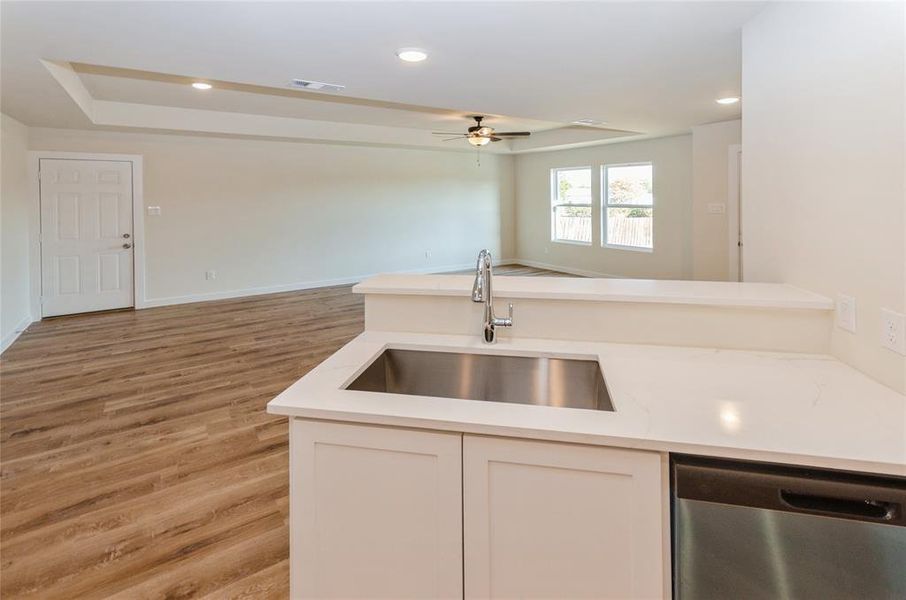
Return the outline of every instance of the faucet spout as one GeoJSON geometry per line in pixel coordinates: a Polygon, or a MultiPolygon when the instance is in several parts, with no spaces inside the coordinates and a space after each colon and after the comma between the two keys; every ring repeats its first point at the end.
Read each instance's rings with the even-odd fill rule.
{"type": "Polygon", "coordinates": [[[484,310],[483,339],[485,343],[492,344],[496,342],[496,327],[511,327],[513,323],[513,305],[509,303],[508,318],[499,318],[494,315],[492,283],[492,258],[490,252],[484,248],[478,255],[475,279],[472,290],[472,301],[485,304],[484,310]]]}
{"type": "Polygon", "coordinates": [[[472,290],[472,301],[477,303],[480,302],[484,302],[485,274],[485,264],[488,263],[488,268],[490,265],[490,253],[485,248],[479,252],[476,267],[476,274],[472,290]]]}

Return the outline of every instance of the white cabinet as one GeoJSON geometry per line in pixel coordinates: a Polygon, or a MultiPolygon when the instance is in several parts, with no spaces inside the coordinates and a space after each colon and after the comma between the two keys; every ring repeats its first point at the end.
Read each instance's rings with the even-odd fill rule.
{"type": "Polygon", "coordinates": [[[669,593],[669,542],[666,513],[666,470],[658,453],[558,443],[293,419],[290,438],[291,590],[292,598],[605,598],[638,599],[661,598],[669,593]]]}
{"type": "Polygon", "coordinates": [[[461,435],[292,419],[290,448],[291,460],[290,494],[291,512],[291,594],[293,598],[462,598],[461,435]]]}
{"type": "Polygon", "coordinates": [[[465,598],[661,598],[666,594],[665,573],[664,473],[660,454],[607,448],[465,435],[463,439],[465,598]]]}

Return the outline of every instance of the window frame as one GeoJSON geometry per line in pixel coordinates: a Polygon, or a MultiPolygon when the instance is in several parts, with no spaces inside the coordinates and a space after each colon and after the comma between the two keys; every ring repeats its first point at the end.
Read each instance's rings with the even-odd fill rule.
{"type": "Polygon", "coordinates": [[[656,196],[654,188],[655,174],[654,161],[638,161],[623,163],[605,163],[601,164],[600,182],[601,186],[600,193],[601,219],[601,247],[616,250],[624,250],[636,252],[653,253],[655,245],[655,238],[654,223],[656,203],[656,196]],[[651,210],[651,247],[637,246],[608,243],[607,214],[609,208],[643,208],[651,210]],[[609,177],[608,170],[612,167],[650,166],[651,171],[652,193],[651,204],[610,204],[608,189],[609,177]]]}
{"type": "Polygon", "coordinates": [[[586,166],[560,167],[551,168],[550,175],[550,242],[555,243],[589,247],[594,245],[594,229],[593,227],[594,217],[593,213],[595,204],[593,195],[594,189],[594,168],[591,164],[586,166]],[[558,208],[567,206],[574,207],[586,207],[589,209],[592,228],[591,235],[591,239],[587,242],[576,240],[562,239],[556,238],[556,212],[558,208]],[[569,171],[581,171],[586,169],[589,173],[591,183],[590,188],[591,198],[588,204],[553,203],[559,199],[558,190],[558,173],[569,171]]]}

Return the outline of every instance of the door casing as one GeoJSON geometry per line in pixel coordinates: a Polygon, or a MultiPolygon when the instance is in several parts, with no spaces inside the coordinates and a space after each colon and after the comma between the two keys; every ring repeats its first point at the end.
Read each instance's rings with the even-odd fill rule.
{"type": "Polygon", "coordinates": [[[736,144],[728,147],[728,186],[727,209],[728,237],[728,280],[732,282],[740,282],[744,280],[743,264],[744,248],[744,243],[741,239],[742,209],[741,185],[742,171],[742,145],[736,144]],[[738,245],[741,241],[743,246],[738,245]]]}
{"type": "Polygon", "coordinates": [[[133,286],[134,308],[139,309],[146,307],[145,262],[144,210],[143,193],[143,157],[139,155],[109,154],[74,152],[30,151],[28,158],[29,181],[31,202],[29,225],[30,309],[32,321],[39,321],[42,315],[41,302],[42,261],[40,239],[41,225],[39,172],[40,160],[45,159],[96,161],[115,161],[132,163],[133,242],[133,286]]]}

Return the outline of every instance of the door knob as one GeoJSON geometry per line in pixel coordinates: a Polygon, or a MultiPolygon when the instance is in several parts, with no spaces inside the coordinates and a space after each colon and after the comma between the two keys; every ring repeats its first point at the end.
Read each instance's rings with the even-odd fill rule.
{"type": "Polygon", "coordinates": [[[126,239],[130,238],[130,234],[128,233],[124,233],[122,237],[125,239],[126,239]]]}
{"type": "Polygon", "coordinates": [[[133,246],[130,245],[132,244],[126,243],[121,246],[125,249],[129,249],[133,246]]]}

